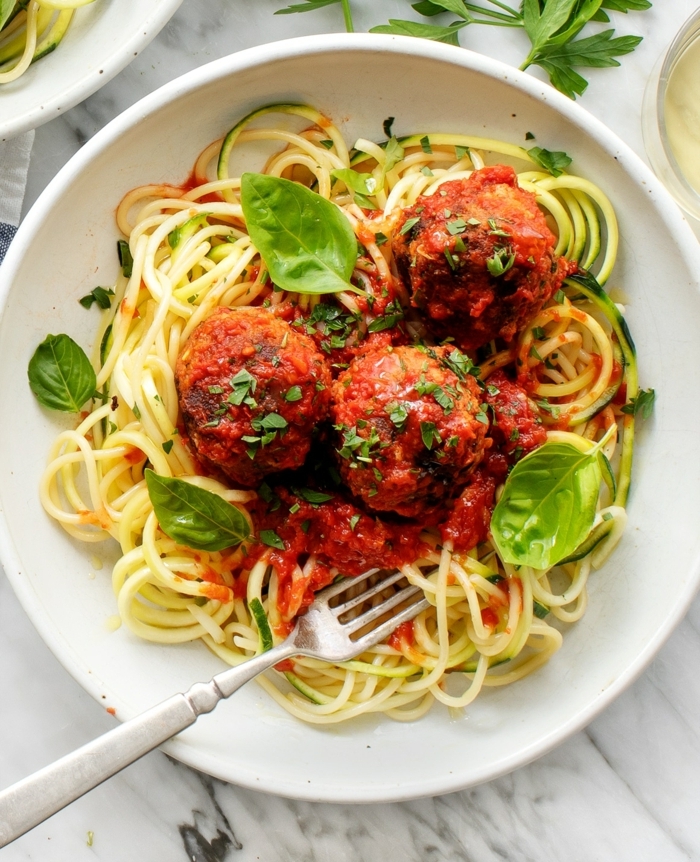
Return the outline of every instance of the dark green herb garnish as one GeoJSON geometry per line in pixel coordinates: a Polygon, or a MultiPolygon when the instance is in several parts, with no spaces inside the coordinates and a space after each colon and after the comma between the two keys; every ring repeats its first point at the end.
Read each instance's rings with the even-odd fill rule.
{"type": "Polygon", "coordinates": [[[276,177],[244,172],[241,182],[241,202],[248,231],[254,244],[259,250],[275,284],[283,289],[304,294],[320,294],[349,290],[363,292],[349,284],[356,259],[357,242],[349,221],[335,205],[300,184],[276,177]]]}
{"type": "Polygon", "coordinates": [[[649,390],[640,390],[637,396],[633,398],[621,408],[621,412],[634,416],[641,412],[643,420],[649,419],[653,411],[655,399],[655,390],[650,388],[649,390]]]}
{"type": "Polygon", "coordinates": [[[560,176],[573,160],[564,152],[560,151],[551,151],[539,147],[535,147],[527,151],[536,164],[543,168],[556,177],[560,176]]]}
{"type": "Polygon", "coordinates": [[[498,277],[504,274],[514,265],[515,259],[515,252],[508,247],[501,246],[495,248],[492,256],[487,259],[487,268],[492,276],[498,277]]]}
{"type": "Polygon", "coordinates": [[[115,294],[111,288],[96,287],[88,294],[79,300],[80,304],[88,310],[96,302],[98,307],[104,310],[110,309],[111,304],[111,299],[115,294]]]}
{"type": "Polygon", "coordinates": [[[295,402],[301,400],[303,396],[301,387],[298,385],[293,386],[286,392],[284,397],[287,402],[295,402]]]}
{"type": "Polygon", "coordinates": [[[421,435],[423,443],[428,450],[432,450],[434,446],[438,445],[443,441],[436,427],[435,423],[423,421],[420,424],[421,435]]]}
{"type": "Polygon", "coordinates": [[[149,496],[162,531],[175,542],[197,550],[218,551],[237,546],[249,537],[248,522],[240,510],[217,495],[181,479],[160,476],[150,469],[146,469],[145,475],[149,496]]]}
{"type": "Polygon", "coordinates": [[[260,530],[259,537],[261,542],[266,545],[281,550],[285,550],[285,545],[283,541],[275,531],[270,529],[260,530]]]}
{"type": "Polygon", "coordinates": [[[133,270],[133,257],[132,257],[129,245],[125,240],[117,240],[117,248],[120,266],[121,266],[123,275],[127,278],[131,277],[133,270]]]}
{"type": "Polygon", "coordinates": [[[401,236],[407,233],[420,221],[420,217],[418,216],[406,221],[399,232],[401,236]]]}
{"type": "Polygon", "coordinates": [[[50,335],[38,346],[28,365],[28,377],[31,390],[43,406],[60,411],[78,413],[85,402],[92,398],[95,392],[96,376],[90,361],[81,347],[66,334],[50,335]]]}

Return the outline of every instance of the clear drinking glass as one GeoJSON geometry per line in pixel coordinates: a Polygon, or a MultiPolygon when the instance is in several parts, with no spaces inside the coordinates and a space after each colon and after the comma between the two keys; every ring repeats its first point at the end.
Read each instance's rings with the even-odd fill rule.
{"type": "Polygon", "coordinates": [[[700,220],[700,8],[684,24],[666,52],[655,65],[645,90],[642,113],[642,127],[645,146],[652,168],[682,208],[696,219],[700,220]],[[694,66],[696,75],[688,75],[694,66]]]}

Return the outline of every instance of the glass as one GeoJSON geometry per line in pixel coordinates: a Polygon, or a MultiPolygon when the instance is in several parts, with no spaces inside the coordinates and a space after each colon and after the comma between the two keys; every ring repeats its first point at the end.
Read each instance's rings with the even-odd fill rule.
{"type": "Polygon", "coordinates": [[[700,220],[700,8],[685,23],[664,55],[660,58],[653,70],[645,90],[642,112],[642,128],[645,146],[652,168],[682,208],[696,219],[700,220]],[[695,73],[691,74],[695,63],[695,73]]]}

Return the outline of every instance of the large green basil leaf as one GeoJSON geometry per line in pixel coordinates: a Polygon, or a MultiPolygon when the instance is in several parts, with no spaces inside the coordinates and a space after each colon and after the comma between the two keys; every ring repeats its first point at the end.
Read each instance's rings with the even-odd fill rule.
{"type": "Polygon", "coordinates": [[[306,294],[323,294],[349,290],[358,291],[349,282],[357,257],[357,242],[349,221],[335,205],[300,184],[276,177],[244,172],[241,183],[241,202],[248,232],[264,260],[273,282],[281,289],[306,294]]]}
{"type": "Polygon", "coordinates": [[[16,0],[0,0],[0,31],[9,18],[16,4],[16,0]]]}
{"type": "Polygon", "coordinates": [[[149,495],[162,531],[177,543],[197,550],[218,551],[238,545],[250,536],[248,522],[240,510],[217,495],[178,478],[160,476],[148,468],[145,473],[149,495]]]}
{"type": "Polygon", "coordinates": [[[65,334],[50,335],[39,345],[29,363],[28,374],[30,388],[41,404],[51,409],[67,412],[79,412],[83,404],[94,395],[96,383],[95,372],[86,354],[75,341],[65,334]]]}
{"type": "Polygon", "coordinates": [[[567,443],[548,442],[517,463],[507,480],[503,493],[492,515],[491,531],[498,550],[505,561],[517,565],[526,565],[538,569],[546,569],[573,552],[587,536],[593,524],[601,480],[598,446],[584,452],[567,443]]]}

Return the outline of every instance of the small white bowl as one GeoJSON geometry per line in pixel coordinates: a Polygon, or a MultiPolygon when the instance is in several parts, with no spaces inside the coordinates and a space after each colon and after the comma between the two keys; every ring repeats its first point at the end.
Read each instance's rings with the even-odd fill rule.
{"type": "Polygon", "coordinates": [[[106,549],[75,544],[43,513],[36,490],[59,421],[36,403],[25,380],[28,360],[46,333],[67,332],[87,349],[94,339],[98,313],[85,311],[77,300],[98,284],[110,284],[116,275],[114,208],[126,191],[144,182],[185,181],[199,152],[254,107],[278,101],[305,101],[335,119],[350,144],[359,136],[381,140],[383,120],[393,115],[395,133],[461,130],[524,144],[529,131],[541,147],[567,151],[574,159],[571,170],[600,184],[617,208],[622,240],[618,262],[610,283],[627,293],[627,318],[638,347],[641,383],[658,391],[654,418],[639,429],[628,529],[613,557],[590,581],[589,609],[581,621],[567,629],[563,647],[545,667],[513,686],[485,691],[459,721],[438,707],[417,723],[401,724],[379,716],[325,729],[303,724],[284,713],[253,683],[164,747],[172,756],[214,775],[248,787],[299,798],[343,802],[387,801],[444,793],[493,778],[535,759],[589,722],[642,671],[685,612],[700,579],[700,448],[696,442],[700,418],[700,296],[696,275],[700,270],[698,245],[673,200],[638,157],[592,116],[545,84],[504,65],[465,50],[417,39],[344,34],[291,40],[248,50],[193,71],[139,102],[92,138],[49,185],[21,226],[0,273],[0,550],[6,571],[28,615],[58,658],[95,699],[125,719],[221,669],[220,661],[199,644],[164,646],[138,641],[127,629],[111,630],[108,623],[115,610],[106,549]],[[107,563],[91,580],[96,551],[107,563]]]}
{"type": "Polygon", "coordinates": [[[77,104],[95,92],[125,68],[155,37],[179,7],[183,0],[97,0],[93,4],[77,9],[65,36],[55,51],[35,63],[17,81],[0,85],[0,142],[41,125],[77,104]]]}

